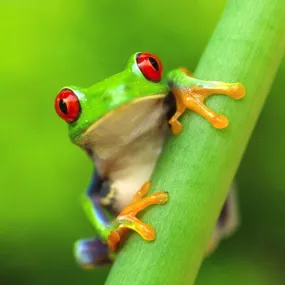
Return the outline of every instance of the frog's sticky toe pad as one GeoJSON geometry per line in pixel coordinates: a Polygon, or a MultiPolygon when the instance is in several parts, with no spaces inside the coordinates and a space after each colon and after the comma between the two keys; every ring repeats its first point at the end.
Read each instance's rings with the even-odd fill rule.
{"type": "Polygon", "coordinates": [[[230,92],[229,92],[232,98],[236,99],[240,99],[244,97],[246,92],[245,89],[245,87],[240,83],[232,83],[234,84],[229,84],[230,86],[230,92]]]}
{"type": "Polygon", "coordinates": [[[222,129],[227,127],[228,125],[228,120],[225,116],[221,115],[215,115],[211,121],[210,119],[210,121],[215,128],[222,129]]]}
{"type": "Polygon", "coordinates": [[[75,243],[74,251],[75,257],[78,263],[82,268],[86,269],[90,269],[96,266],[103,266],[109,264],[113,263],[112,262],[109,257],[108,245],[102,242],[101,240],[92,238],[94,239],[90,239],[80,240],[75,243]]]}

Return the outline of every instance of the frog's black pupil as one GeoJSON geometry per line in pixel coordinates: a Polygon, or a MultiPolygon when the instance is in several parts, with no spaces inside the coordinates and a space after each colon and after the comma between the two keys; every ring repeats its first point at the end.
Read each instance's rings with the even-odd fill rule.
{"type": "Polygon", "coordinates": [[[149,60],[154,69],[158,71],[159,70],[159,66],[158,63],[154,58],[150,57],[149,56],[149,60]]]}
{"type": "Polygon", "coordinates": [[[60,99],[59,106],[60,110],[66,115],[68,114],[68,109],[64,99],[60,99]]]}

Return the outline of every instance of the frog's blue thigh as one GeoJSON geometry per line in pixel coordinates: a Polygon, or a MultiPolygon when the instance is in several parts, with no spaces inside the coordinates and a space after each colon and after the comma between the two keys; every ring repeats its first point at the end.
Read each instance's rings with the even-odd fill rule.
{"type": "Polygon", "coordinates": [[[91,267],[96,266],[100,266],[104,265],[109,264],[112,262],[109,257],[109,254],[108,245],[104,243],[98,238],[89,238],[91,239],[86,239],[80,240],[75,243],[74,251],[76,259],[80,266],[88,268],[91,267]]]}

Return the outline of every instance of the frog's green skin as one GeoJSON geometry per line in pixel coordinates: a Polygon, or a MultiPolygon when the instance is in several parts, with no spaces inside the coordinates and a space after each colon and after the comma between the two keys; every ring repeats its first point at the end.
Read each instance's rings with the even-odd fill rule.
{"type": "Polygon", "coordinates": [[[130,59],[125,70],[88,88],[81,88],[73,86],[64,87],[72,90],[79,98],[81,109],[80,117],[74,122],[69,124],[69,135],[72,141],[83,148],[93,160],[95,171],[86,196],[82,197],[85,210],[96,231],[96,238],[76,242],[75,251],[78,262],[83,266],[98,265],[110,261],[107,245],[105,243],[112,228],[112,215],[117,215],[130,201],[133,195],[141,186],[145,182],[149,180],[164,142],[170,131],[168,126],[167,115],[171,106],[165,103],[165,99],[170,94],[169,86],[189,86],[199,83],[197,79],[188,76],[179,69],[169,72],[165,80],[158,83],[147,80],[141,72],[136,63],[137,52],[130,59]]]}

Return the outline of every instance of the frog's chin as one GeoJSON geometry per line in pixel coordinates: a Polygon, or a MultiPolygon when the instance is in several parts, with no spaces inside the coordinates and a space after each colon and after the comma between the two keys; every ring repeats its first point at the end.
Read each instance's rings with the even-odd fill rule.
{"type": "Polygon", "coordinates": [[[91,154],[95,154],[103,159],[112,156],[122,148],[129,144],[136,139],[146,133],[148,133],[152,130],[157,132],[157,130],[162,123],[162,121],[166,122],[166,107],[164,103],[165,94],[159,94],[137,99],[129,103],[110,112],[92,125],[82,134],[79,144],[91,154]]]}

